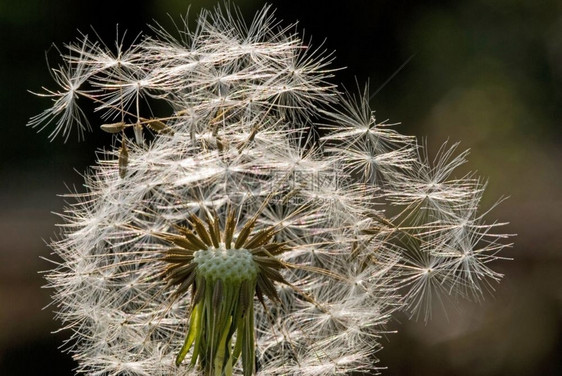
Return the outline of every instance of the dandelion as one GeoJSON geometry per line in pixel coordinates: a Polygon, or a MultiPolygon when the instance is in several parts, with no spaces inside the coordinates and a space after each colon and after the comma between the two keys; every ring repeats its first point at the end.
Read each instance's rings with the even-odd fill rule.
{"type": "Polygon", "coordinates": [[[33,117],[29,120],[28,125],[34,127],[40,126],[40,131],[48,126],[54,119],[58,117],[55,128],[50,134],[48,138],[53,139],[61,133],[66,141],[70,135],[72,126],[78,127],[78,139],[83,138],[85,130],[90,130],[90,126],[87,117],[77,104],[80,95],[85,94],[82,90],[82,85],[88,80],[90,73],[84,65],[80,64],[73,66],[67,60],[65,63],[57,68],[52,68],[51,73],[54,80],[60,87],[61,91],[53,91],[48,89],[44,89],[45,93],[37,94],[39,96],[51,98],[54,102],[52,107],[33,117]]]}
{"type": "Polygon", "coordinates": [[[375,354],[394,312],[403,311],[429,319],[430,298],[456,295],[479,299],[501,276],[489,266],[506,246],[505,235],[492,233],[498,224],[488,224],[478,209],[484,185],[471,174],[458,178],[452,177],[454,168],[465,161],[466,154],[443,148],[433,164],[413,137],[401,135],[386,124],[378,124],[369,106],[367,90],[360,95],[343,94],[329,81],[335,71],[329,64],[331,58],[303,44],[298,35],[278,25],[267,6],[247,26],[228,7],[200,13],[195,30],[190,30],[185,19],[177,37],[156,25],[153,36],[138,37],[128,49],[119,37],[114,50],[83,35],[80,42],[67,45],[69,53],[62,56],[66,68],[53,71],[64,91],[47,91],[55,100],[54,106],[31,120],[30,125],[45,127],[57,116],[61,116],[51,137],[85,127],[85,118],[77,106],[77,97],[92,101],[101,115],[100,129],[115,136],[114,146],[99,154],[99,160],[85,176],[85,192],[70,192],[59,234],[50,244],[59,260],[46,277],[63,327],[71,333],[66,347],[78,363],[77,373],[96,375],[342,375],[360,371],[378,371],[375,354]]]}

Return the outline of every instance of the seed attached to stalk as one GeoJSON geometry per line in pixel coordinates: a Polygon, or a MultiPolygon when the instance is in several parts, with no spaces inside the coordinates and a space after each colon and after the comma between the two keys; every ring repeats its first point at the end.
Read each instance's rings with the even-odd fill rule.
{"type": "Polygon", "coordinates": [[[103,124],[99,127],[104,131],[111,134],[115,134],[120,132],[124,130],[127,126],[132,126],[130,125],[129,125],[124,122],[115,122],[117,123],[103,124]]]}
{"type": "Polygon", "coordinates": [[[127,169],[129,155],[125,140],[123,138],[122,143],[119,153],[118,163],[119,167],[119,174],[122,179],[125,177],[127,169]]]}
{"type": "Polygon", "coordinates": [[[158,133],[172,134],[173,133],[172,129],[168,126],[162,121],[157,119],[149,119],[146,123],[147,127],[154,131],[158,133]]]}

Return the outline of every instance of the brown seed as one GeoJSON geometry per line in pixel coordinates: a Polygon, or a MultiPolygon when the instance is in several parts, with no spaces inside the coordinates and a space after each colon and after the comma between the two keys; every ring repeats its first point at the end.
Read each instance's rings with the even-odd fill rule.
{"type": "Polygon", "coordinates": [[[128,162],[128,158],[129,156],[127,147],[125,142],[123,142],[120,150],[118,162],[119,166],[119,174],[121,178],[124,178],[126,174],[128,162]]]}
{"type": "Polygon", "coordinates": [[[173,133],[172,129],[169,127],[163,122],[157,119],[149,119],[146,125],[152,130],[159,133],[164,133],[169,134],[173,133]]]}
{"type": "Polygon", "coordinates": [[[118,133],[125,129],[128,125],[124,122],[115,122],[117,123],[104,124],[100,126],[101,129],[106,132],[112,134],[118,133]]]}

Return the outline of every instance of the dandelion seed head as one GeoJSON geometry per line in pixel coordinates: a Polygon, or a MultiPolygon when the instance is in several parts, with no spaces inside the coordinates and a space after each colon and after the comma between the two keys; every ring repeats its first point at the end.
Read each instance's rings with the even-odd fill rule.
{"type": "Polygon", "coordinates": [[[333,55],[305,41],[289,27],[282,27],[266,6],[249,25],[242,21],[233,7],[201,12],[194,30],[183,18],[176,37],[156,24],[151,35],[138,36],[129,48],[122,33],[112,47],[83,35],[68,46],[61,68],[52,71],[59,89],[41,94],[54,100],[53,106],[30,120],[30,125],[44,127],[57,120],[50,137],[88,128],[77,101],[91,101],[100,120],[100,130],[113,134],[115,144],[99,154],[97,163],[84,175],[85,192],[70,192],[59,233],[50,245],[60,260],[47,275],[59,319],[70,333],[67,348],[78,364],[77,373],[124,375],[343,375],[358,371],[378,371],[376,355],[394,311],[404,311],[412,317],[430,318],[431,300],[454,295],[478,299],[502,277],[490,267],[505,246],[506,235],[493,232],[500,224],[488,224],[478,206],[485,186],[473,173],[456,178],[454,169],[466,162],[467,153],[444,145],[433,160],[414,137],[401,135],[390,124],[377,122],[366,89],[357,95],[339,91],[331,81],[336,70],[331,65],[333,55]]]}

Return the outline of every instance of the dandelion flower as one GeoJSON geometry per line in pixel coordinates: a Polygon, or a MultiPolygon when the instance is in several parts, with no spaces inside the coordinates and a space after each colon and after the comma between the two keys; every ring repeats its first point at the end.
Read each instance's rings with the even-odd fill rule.
{"type": "Polygon", "coordinates": [[[433,166],[416,140],[376,121],[364,91],[361,95],[341,94],[331,82],[330,57],[303,44],[299,36],[280,26],[266,6],[248,26],[226,7],[200,13],[195,31],[188,28],[185,20],[178,38],[156,25],[151,36],[138,37],[129,49],[119,37],[115,51],[83,35],[81,42],[68,44],[69,53],[62,56],[67,68],[54,71],[56,80],[66,91],[47,91],[55,100],[54,106],[31,120],[30,125],[45,127],[56,116],[61,116],[51,137],[85,127],[85,118],[75,105],[77,96],[92,101],[101,115],[100,129],[115,135],[115,143],[84,176],[86,191],[69,193],[58,237],[50,244],[59,260],[47,276],[59,318],[71,334],[66,347],[78,363],[77,372],[90,375],[343,375],[358,371],[377,371],[375,354],[381,347],[380,338],[395,311],[404,310],[413,316],[429,309],[428,300],[435,294],[477,297],[501,277],[488,266],[507,245],[477,210],[484,186],[472,175],[450,179],[453,169],[465,160],[466,154],[443,149],[433,166]]]}

